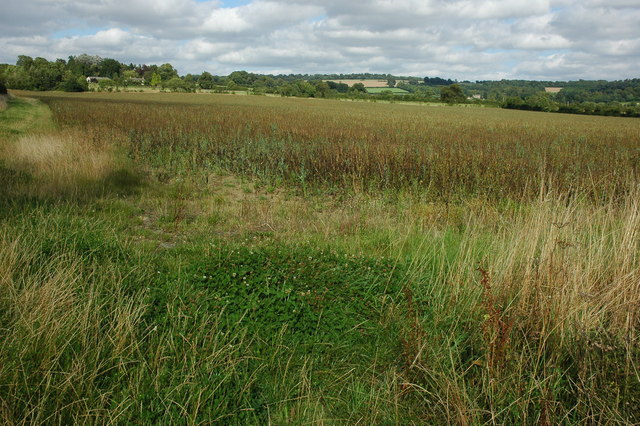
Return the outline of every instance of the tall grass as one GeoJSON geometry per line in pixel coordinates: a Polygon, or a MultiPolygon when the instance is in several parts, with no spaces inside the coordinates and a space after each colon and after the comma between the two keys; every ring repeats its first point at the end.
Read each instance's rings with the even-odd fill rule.
{"type": "Polygon", "coordinates": [[[563,196],[548,196],[527,206],[528,211],[520,211],[506,223],[495,226],[482,217],[472,218],[454,256],[448,259],[437,248],[428,250],[413,268],[412,290],[415,309],[421,321],[409,326],[408,377],[411,389],[453,421],[460,423],[495,423],[530,422],[555,423],[581,421],[610,422],[638,421],[635,411],[640,400],[640,376],[634,361],[640,353],[639,343],[640,269],[639,207],[637,195],[633,193],[620,207],[612,204],[596,207],[582,201],[569,201],[563,196]]]}
{"type": "Polygon", "coordinates": [[[21,136],[15,140],[7,143],[3,148],[3,169],[8,176],[3,191],[17,195],[48,199],[84,199],[110,193],[129,193],[142,183],[142,177],[123,156],[115,146],[106,140],[88,140],[85,135],[77,131],[66,130],[21,136]]]}
{"type": "Polygon", "coordinates": [[[29,175],[33,180],[29,186],[38,196],[70,196],[77,195],[84,190],[94,190],[98,187],[96,183],[103,180],[116,171],[118,167],[112,151],[112,147],[94,145],[79,133],[66,132],[58,134],[48,134],[29,136],[25,136],[17,140],[8,150],[8,157],[7,166],[13,169],[29,175]]]}
{"type": "Polygon", "coordinates": [[[144,307],[139,297],[125,295],[122,291],[122,282],[114,264],[101,268],[96,265],[83,265],[76,254],[67,249],[43,258],[39,241],[29,241],[30,235],[10,233],[4,228],[0,237],[0,295],[0,319],[3,343],[0,349],[0,413],[4,424],[56,422],[83,422],[104,416],[106,393],[98,385],[99,377],[109,370],[124,368],[136,352],[140,336],[139,320],[144,307]],[[113,291],[120,300],[103,298],[106,291],[113,291]]]}

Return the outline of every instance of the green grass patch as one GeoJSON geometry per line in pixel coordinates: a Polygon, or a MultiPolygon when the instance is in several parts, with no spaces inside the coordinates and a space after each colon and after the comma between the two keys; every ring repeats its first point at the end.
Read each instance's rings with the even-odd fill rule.
{"type": "Polygon", "coordinates": [[[287,343],[296,344],[331,342],[336,343],[345,338],[359,340],[366,334],[368,339],[378,331],[375,326],[381,314],[400,295],[401,268],[389,261],[321,251],[305,247],[290,247],[274,245],[265,247],[220,247],[210,256],[198,259],[180,272],[180,276],[159,291],[159,301],[154,301],[153,306],[163,306],[168,293],[179,291],[193,300],[198,310],[205,306],[212,312],[225,311],[227,327],[247,326],[249,331],[265,335],[274,335],[284,329],[287,343]]]}
{"type": "Polygon", "coordinates": [[[47,106],[37,101],[18,98],[10,98],[7,103],[9,107],[5,110],[0,112],[0,138],[12,138],[33,132],[38,131],[50,130],[54,127],[51,118],[51,112],[47,106]]]}

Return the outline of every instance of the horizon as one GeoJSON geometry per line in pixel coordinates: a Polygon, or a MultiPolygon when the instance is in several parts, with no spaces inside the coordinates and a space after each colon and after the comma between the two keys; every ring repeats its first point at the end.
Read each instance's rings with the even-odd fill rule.
{"type": "MultiPolygon", "coordinates": [[[[444,80],[451,80],[455,83],[471,83],[473,84],[485,82],[510,81],[522,81],[548,83],[569,83],[581,81],[604,81],[609,82],[624,81],[640,79],[640,76],[620,79],[608,79],[604,78],[596,79],[551,80],[519,79],[516,78],[512,79],[490,80],[470,79],[460,80],[444,75],[429,75],[421,76],[399,75],[382,72],[376,73],[367,71],[355,72],[332,72],[320,73],[300,72],[284,74],[270,74],[257,72],[241,69],[234,70],[227,74],[216,74],[208,70],[204,70],[194,73],[181,73],[179,69],[175,68],[181,78],[189,74],[197,76],[205,72],[210,72],[213,76],[222,77],[227,77],[234,72],[246,72],[257,75],[274,77],[283,76],[304,76],[313,77],[320,76],[324,77],[333,76],[343,76],[345,80],[382,80],[388,77],[395,79],[417,79],[422,80],[425,78],[441,78],[444,80]],[[372,76],[366,78],[359,78],[353,76],[369,74],[372,76]]],[[[163,63],[135,63],[114,58],[100,57],[102,59],[114,59],[126,66],[133,65],[137,67],[144,66],[159,66],[163,63]]],[[[76,58],[84,54],[91,56],[100,56],[98,55],[92,55],[84,52],[79,55],[71,55],[66,58],[54,58],[52,59],[44,58],[51,62],[60,59],[67,61],[72,57],[76,58]]],[[[11,63],[0,62],[0,65],[16,65],[16,60],[11,63]]],[[[22,56],[32,56],[30,55],[19,55],[22,56]]],[[[335,79],[337,82],[340,78],[335,79]]],[[[172,65],[171,62],[166,62],[172,65]]],[[[325,80],[330,80],[326,77],[325,80]]]]}

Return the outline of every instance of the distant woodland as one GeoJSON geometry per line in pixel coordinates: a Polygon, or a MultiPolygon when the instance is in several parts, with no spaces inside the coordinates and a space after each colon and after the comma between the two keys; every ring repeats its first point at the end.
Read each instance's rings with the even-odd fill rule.
{"type": "Polygon", "coordinates": [[[39,57],[19,56],[15,64],[0,64],[0,92],[10,89],[43,91],[56,90],[71,92],[132,90],[150,88],[172,92],[208,91],[218,93],[244,91],[257,95],[274,94],[284,96],[357,99],[395,101],[462,103],[476,103],[513,109],[582,114],[640,117],[640,78],[615,81],[538,81],[516,80],[486,81],[460,81],[434,76],[421,77],[366,73],[344,74],[296,74],[264,75],[242,71],[235,71],[225,77],[206,71],[201,73],[180,75],[172,64],[126,64],[114,59],[82,54],[52,61],[39,57]],[[373,81],[387,81],[388,90],[367,91],[366,82],[373,81]],[[345,80],[360,80],[363,82],[350,85],[339,82],[345,80]]]}

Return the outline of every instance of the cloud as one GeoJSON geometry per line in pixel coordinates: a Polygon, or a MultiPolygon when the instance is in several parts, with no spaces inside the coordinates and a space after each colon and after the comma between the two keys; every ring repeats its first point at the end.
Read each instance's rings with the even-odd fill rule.
{"type": "Polygon", "coordinates": [[[598,78],[615,79],[637,77],[640,63],[640,32],[636,29],[640,18],[640,6],[636,0],[423,0],[363,0],[356,2],[341,0],[254,0],[238,7],[225,7],[220,0],[129,0],[124,4],[118,0],[9,0],[0,17],[0,62],[14,63],[18,54],[53,58],[88,53],[135,63],[173,63],[182,73],[208,71],[221,75],[240,69],[259,72],[375,72],[422,76],[433,75],[462,79],[515,78],[557,79],[598,78]]]}
{"type": "Polygon", "coordinates": [[[451,16],[457,16],[474,19],[504,19],[525,18],[533,15],[544,14],[551,8],[548,0],[512,0],[508,1],[484,0],[470,0],[468,1],[455,1],[448,4],[448,11],[451,16]]]}

